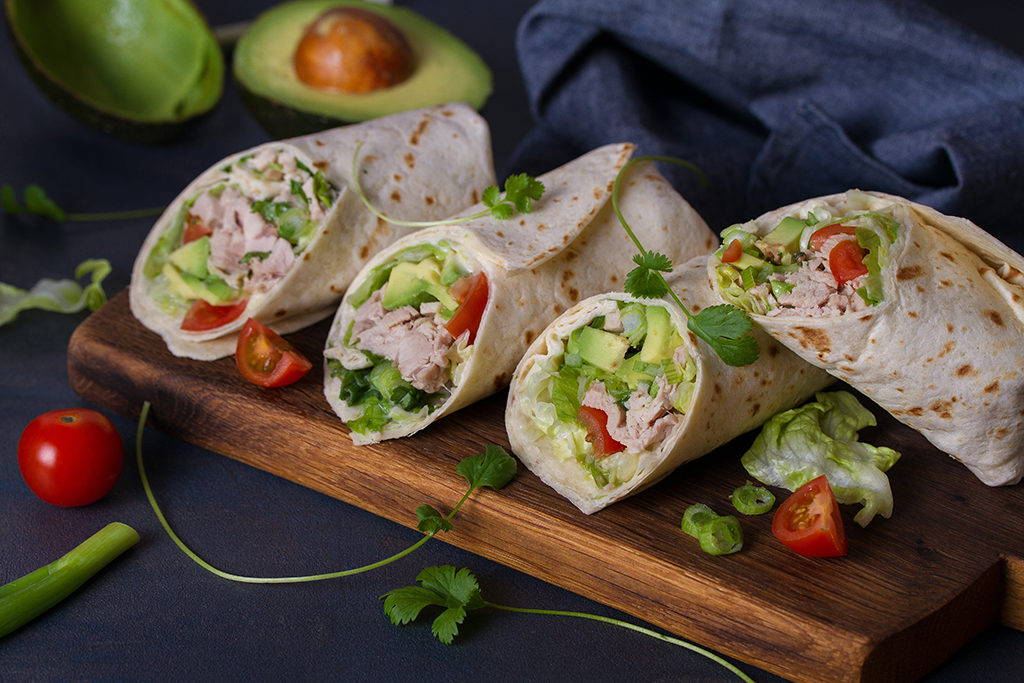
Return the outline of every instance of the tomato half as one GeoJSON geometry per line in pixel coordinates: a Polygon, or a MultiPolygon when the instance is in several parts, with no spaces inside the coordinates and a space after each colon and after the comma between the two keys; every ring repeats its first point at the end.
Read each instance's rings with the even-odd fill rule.
{"type": "Polygon", "coordinates": [[[587,440],[594,445],[595,457],[601,458],[625,450],[625,446],[613,438],[607,430],[608,416],[603,410],[589,406],[581,406],[577,415],[577,420],[584,426],[588,433],[587,440]]]}
{"type": "Polygon", "coordinates": [[[838,284],[842,285],[849,281],[866,274],[868,270],[863,261],[864,250],[853,240],[842,240],[829,252],[829,267],[838,284]]]}
{"type": "Polygon", "coordinates": [[[249,381],[264,387],[278,387],[292,384],[308,373],[312,367],[312,363],[301,353],[279,335],[253,318],[249,318],[243,327],[237,343],[235,357],[236,365],[243,376],[249,381]]]}
{"type": "Polygon", "coordinates": [[[742,242],[738,239],[733,239],[725,249],[722,254],[721,261],[724,263],[729,263],[737,261],[742,256],[742,242]]]}
{"type": "Polygon", "coordinates": [[[243,298],[232,304],[221,306],[214,306],[201,299],[197,299],[186,314],[181,326],[181,330],[192,331],[205,331],[218,328],[235,320],[241,316],[248,304],[248,298],[243,298]]]}
{"type": "Polygon", "coordinates": [[[74,408],[47,412],[33,419],[23,431],[18,443],[18,462],[21,473],[30,490],[43,501],[59,507],[77,507],[95,502],[107,494],[119,478],[123,466],[124,450],[120,435],[110,420],[102,414],[86,408],[74,408]]]}
{"type": "Polygon", "coordinates": [[[182,242],[184,244],[200,239],[201,237],[211,235],[213,231],[197,217],[190,214],[188,217],[188,221],[183,235],[182,242]]]}
{"type": "Polygon", "coordinates": [[[481,271],[471,276],[460,279],[451,288],[451,294],[460,302],[460,306],[446,325],[446,329],[453,337],[458,338],[464,331],[469,330],[469,344],[474,343],[488,298],[488,282],[485,274],[481,271]]]}
{"type": "Polygon", "coordinates": [[[774,516],[772,526],[773,534],[785,545],[796,553],[810,557],[830,557],[846,555],[848,548],[848,542],[836,499],[826,477],[822,475],[805,484],[784,501],[774,516]]]}
{"type": "Polygon", "coordinates": [[[839,223],[835,223],[826,226],[815,231],[809,238],[809,246],[816,251],[820,250],[825,242],[831,237],[837,234],[854,235],[856,229],[852,226],[846,225],[839,223]]]}

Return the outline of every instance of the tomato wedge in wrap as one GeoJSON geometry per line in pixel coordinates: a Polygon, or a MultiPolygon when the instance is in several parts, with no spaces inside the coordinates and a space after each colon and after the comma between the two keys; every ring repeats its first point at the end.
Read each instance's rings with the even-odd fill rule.
{"type": "Polygon", "coordinates": [[[351,169],[357,146],[362,143],[363,172],[359,180],[367,196],[386,215],[406,221],[440,220],[478,202],[484,189],[495,182],[487,123],[466,104],[451,104],[403,113],[298,138],[264,144],[218,161],[184,189],[152,227],[135,262],[130,290],[131,309],[136,318],[163,337],[172,354],[208,361],[234,353],[238,334],[248,318],[254,318],[280,334],[295,331],[333,314],[344,292],[358,270],[374,253],[413,230],[381,220],[365,207],[352,186],[351,169]]]}
{"type": "Polygon", "coordinates": [[[933,445],[966,465],[983,483],[993,486],[1018,483],[1024,471],[1024,259],[975,224],[895,196],[852,190],[845,193],[816,198],[775,210],[749,222],[727,228],[722,234],[724,247],[740,243],[729,255],[723,248],[708,261],[709,272],[719,298],[748,310],[757,324],[804,359],[852,385],[900,421],[922,433],[933,445]]]}
{"type": "MultiPolygon", "coordinates": [[[[680,466],[761,425],[777,413],[800,404],[835,380],[827,373],[807,363],[759,329],[752,331],[760,349],[758,360],[741,368],[725,364],[714,350],[688,330],[686,316],[672,299],[641,299],[618,291],[589,297],[559,317],[533,342],[515,371],[509,390],[505,421],[512,450],[533,473],[588,515],[652,486],[680,466]]],[[[676,268],[665,280],[691,313],[719,303],[707,280],[706,257],[698,257],[676,268]]]]}
{"type": "MultiPolygon", "coordinates": [[[[523,352],[549,322],[584,297],[622,285],[636,249],[616,217],[610,199],[613,182],[634,151],[631,143],[604,146],[538,178],[546,190],[530,211],[502,221],[492,217],[425,229],[403,238],[373,258],[356,277],[339,308],[325,345],[325,394],[333,410],[349,426],[354,444],[365,444],[412,434],[445,415],[504,388],[523,352]]],[[[713,251],[718,241],[701,218],[649,162],[632,165],[621,183],[620,208],[646,246],[681,260],[713,251]]],[[[482,205],[464,211],[466,217],[482,209],[482,205]]]]}

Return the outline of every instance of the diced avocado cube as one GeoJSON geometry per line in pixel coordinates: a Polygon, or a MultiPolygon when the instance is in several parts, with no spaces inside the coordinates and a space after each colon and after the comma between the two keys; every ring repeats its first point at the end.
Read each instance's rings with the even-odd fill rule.
{"type": "Polygon", "coordinates": [[[589,363],[606,372],[613,373],[621,366],[630,345],[625,337],[589,326],[581,329],[579,337],[579,354],[582,360],[589,363]]]}
{"type": "Polygon", "coordinates": [[[441,284],[439,263],[432,256],[418,263],[406,262],[399,263],[391,270],[382,302],[383,307],[390,310],[406,305],[417,306],[431,298],[440,302],[444,308],[453,311],[458,307],[458,302],[448,293],[448,288],[441,284]]]}
{"type": "Polygon", "coordinates": [[[793,253],[798,250],[799,240],[802,233],[807,223],[794,217],[785,217],[777,226],[762,239],[762,241],[783,246],[788,252],[793,253]]]}
{"type": "Polygon", "coordinates": [[[652,366],[641,359],[639,354],[635,354],[623,362],[616,373],[620,377],[627,382],[630,387],[635,389],[641,382],[653,382],[656,376],[647,371],[654,366],[652,366]]]}
{"type": "Polygon", "coordinates": [[[640,359],[647,363],[658,363],[664,359],[671,358],[677,346],[682,340],[673,328],[668,310],[661,306],[648,306],[646,311],[647,323],[647,333],[640,354],[640,359]]]}
{"type": "Polygon", "coordinates": [[[168,256],[168,260],[183,272],[189,273],[201,279],[206,278],[208,274],[208,261],[210,253],[210,241],[208,236],[204,236],[178,248],[168,256]]]}
{"type": "Polygon", "coordinates": [[[729,263],[728,265],[732,266],[741,271],[746,268],[753,266],[759,268],[765,264],[764,260],[745,252],[743,252],[737,260],[729,263]]]}
{"type": "Polygon", "coordinates": [[[225,305],[236,298],[236,291],[220,278],[200,279],[190,273],[180,271],[170,263],[166,263],[162,271],[169,281],[169,291],[190,300],[202,299],[213,305],[225,305]]]}

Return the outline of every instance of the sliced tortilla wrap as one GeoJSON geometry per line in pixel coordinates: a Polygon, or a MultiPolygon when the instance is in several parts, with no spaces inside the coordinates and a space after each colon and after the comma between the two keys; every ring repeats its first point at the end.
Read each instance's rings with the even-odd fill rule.
{"type": "Polygon", "coordinates": [[[378,218],[363,205],[352,185],[353,158],[360,143],[360,183],[368,199],[384,214],[405,221],[438,221],[479,202],[484,188],[495,183],[488,124],[468,105],[456,103],[403,113],[293,139],[263,144],[221,160],[188,185],[154,224],[135,262],[130,290],[131,310],[137,319],[162,336],[173,354],[207,361],[233,354],[240,328],[250,316],[284,335],[334,314],[343,293],[357,272],[376,252],[415,229],[396,225],[378,218]],[[212,246],[207,276],[226,282],[230,290],[228,299],[210,295],[206,283],[197,285],[185,275],[187,288],[167,268],[171,253],[181,244],[193,222],[214,231],[207,238],[212,246]],[[188,309],[200,298],[216,306],[248,298],[241,313],[212,329],[182,330],[188,309]],[[278,256],[288,263],[270,265],[278,256]]]}
{"type": "MultiPolygon", "coordinates": [[[[845,293],[850,306],[794,306],[740,292],[718,253],[708,261],[718,296],[754,308],[755,322],[806,360],[850,384],[902,422],[920,432],[939,449],[965,464],[981,481],[992,486],[1018,483],[1024,471],[1024,312],[1022,308],[1024,259],[974,224],[892,195],[852,190],[842,194],[816,198],[775,210],[737,228],[761,240],[788,216],[808,223],[808,234],[827,224],[857,225],[856,240],[865,250],[864,264],[879,262],[863,280],[852,281],[860,293],[845,293]],[[890,238],[874,239],[889,228],[894,228],[890,238]]],[[[825,260],[818,259],[817,278],[832,270],[832,251],[825,260]]]]}
{"type": "MultiPolygon", "coordinates": [[[[354,443],[365,444],[412,434],[443,416],[504,388],[523,352],[549,322],[585,296],[621,287],[637,250],[616,217],[609,197],[616,177],[630,157],[635,146],[627,143],[604,146],[538,178],[547,189],[529,213],[518,213],[509,220],[486,219],[426,229],[397,242],[366,264],[343,299],[326,342],[325,394],[333,410],[349,425],[354,443]],[[446,304],[399,298],[409,280],[401,272],[433,280],[446,304]],[[454,298],[465,283],[484,281],[482,299],[468,293],[462,303],[454,298]],[[471,325],[459,330],[457,323],[472,301],[480,302],[471,325]]],[[[619,207],[645,247],[679,261],[712,251],[718,243],[702,219],[649,162],[631,165],[619,188],[619,207]]],[[[480,207],[469,208],[463,215],[473,215],[480,207]]]]}
{"type": "MultiPolygon", "coordinates": [[[[712,349],[686,328],[686,317],[672,299],[639,299],[619,291],[588,297],[554,321],[530,347],[514,372],[504,416],[512,450],[533,473],[588,515],[649,487],[680,466],[761,425],[774,414],[796,406],[834,381],[827,373],[808,364],[759,329],[753,332],[761,350],[757,361],[744,367],[727,366],[712,349]],[[637,315],[644,317],[646,333],[633,338],[622,363],[613,374],[595,370],[588,359],[603,356],[604,347],[590,348],[584,329],[595,325],[616,337],[630,336],[637,315]],[[588,430],[575,419],[581,404],[598,409],[611,438],[622,441],[610,448],[588,439],[588,430]],[[655,330],[653,307],[667,311],[674,339],[663,351],[644,356],[647,337],[655,330]]],[[[686,307],[695,314],[705,307],[719,304],[708,282],[705,257],[698,257],[676,268],[666,279],[686,307]]],[[[621,341],[595,334],[613,347],[621,341]]]]}

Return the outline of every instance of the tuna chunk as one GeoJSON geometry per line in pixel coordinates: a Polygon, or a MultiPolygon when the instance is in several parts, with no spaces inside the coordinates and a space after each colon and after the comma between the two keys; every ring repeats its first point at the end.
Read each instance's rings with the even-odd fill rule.
{"type": "Polygon", "coordinates": [[[625,409],[617,404],[608,392],[603,382],[592,382],[581,404],[603,411],[608,417],[607,428],[610,436],[623,445],[630,454],[637,454],[664,439],[680,419],[680,415],[672,410],[672,401],[674,390],[664,377],[657,377],[657,394],[651,397],[645,382],[627,399],[625,409]]]}
{"type": "Polygon", "coordinates": [[[386,286],[378,290],[356,310],[352,332],[355,347],[389,359],[399,370],[403,378],[415,387],[429,393],[438,393],[447,380],[449,363],[448,353],[455,340],[433,315],[424,315],[413,306],[405,306],[389,311],[383,308],[382,299],[386,286]]]}

